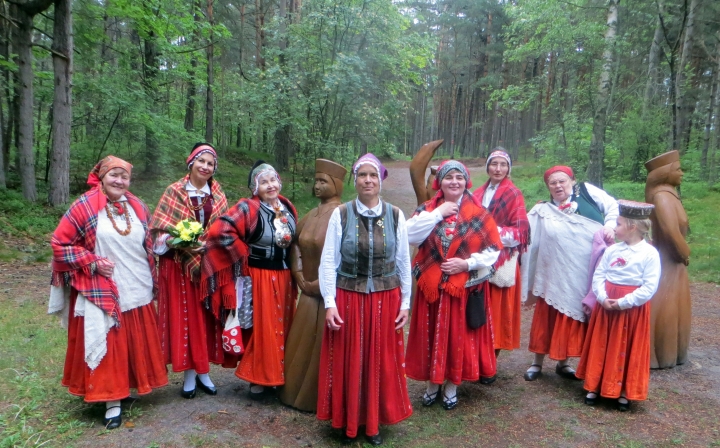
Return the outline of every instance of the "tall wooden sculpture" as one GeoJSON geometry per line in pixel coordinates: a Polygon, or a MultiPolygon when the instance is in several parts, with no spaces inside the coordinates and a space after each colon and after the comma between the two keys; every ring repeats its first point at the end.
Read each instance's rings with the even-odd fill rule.
{"type": "Polygon", "coordinates": [[[680,167],[679,153],[675,150],[654,158],[644,164],[648,172],[645,193],[645,201],[656,205],[650,217],[652,224],[652,239],[661,256],[662,275],[658,289],[651,301],[651,368],[668,368],[687,362],[691,322],[691,302],[687,267],[689,263],[690,250],[685,238],[689,229],[687,216],[676,189],[681,184],[683,173],[680,167]]]}
{"type": "Polygon", "coordinates": [[[410,172],[411,180],[416,196],[418,206],[433,197],[436,192],[431,188],[435,175],[435,171],[432,167],[430,176],[426,179],[426,172],[429,164],[437,149],[445,142],[441,139],[424,144],[412,160],[410,166],[410,172]]]}

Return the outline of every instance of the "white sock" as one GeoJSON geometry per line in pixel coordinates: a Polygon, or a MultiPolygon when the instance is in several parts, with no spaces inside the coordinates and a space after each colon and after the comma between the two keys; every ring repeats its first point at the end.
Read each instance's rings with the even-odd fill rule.
{"type": "Polygon", "coordinates": [[[215,387],[214,383],[210,380],[209,374],[197,374],[198,378],[202,384],[208,387],[215,387]]]}
{"type": "Polygon", "coordinates": [[[453,401],[451,402],[457,401],[457,385],[454,384],[448,381],[445,386],[444,389],[443,393],[444,397],[446,400],[444,401],[453,401]]]}
{"type": "Polygon", "coordinates": [[[543,363],[545,355],[539,354],[535,354],[535,357],[533,363],[534,364],[538,365],[536,366],[531,366],[526,370],[529,372],[537,372],[541,371],[542,367],[537,367],[543,365],[543,363]]]}
{"type": "Polygon", "coordinates": [[[264,390],[264,386],[256,385],[251,385],[250,388],[250,392],[254,394],[258,394],[263,392],[264,390]]]}
{"type": "Polygon", "coordinates": [[[564,360],[558,361],[558,363],[557,363],[561,368],[567,366],[568,364],[568,360],[566,359],[564,360]]]}
{"type": "Polygon", "coordinates": [[[196,388],[196,372],[193,368],[188,370],[184,371],[184,382],[183,391],[190,392],[196,388]]]}
{"type": "Polygon", "coordinates": [[[110,419],[119,416],[121,412],[121,400],[111,401],[106,402],[106,409],[105,418],[110,419]]]}
{"type": "Polygon", "coordinates": [[[426,395],[431,396],[433,396],[433,394],[437,393],[440,387],[440,385],[432,383],[428,381],[427,386],[426,395]]]}
{"type": "Polygon", "coordinates": [[[597,398],[597,393],[593,392],[588,392],[586,395],[587,398],[589,399],[593,399],[597,398]]]}

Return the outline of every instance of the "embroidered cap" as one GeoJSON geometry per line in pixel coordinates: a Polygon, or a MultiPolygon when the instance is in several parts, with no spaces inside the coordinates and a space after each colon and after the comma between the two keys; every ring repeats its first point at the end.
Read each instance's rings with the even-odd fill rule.
{"type": "Polygon", "coordinates": [[[488,157],[486,161],[486,172],[489,172],[489,165],[493,158],[501,158],[507,161],[508,165],[508,175],[510,174],[512,167],[512,163],[510,155],[501,147],[497,147],[488,157]]]}
{"type": "Polygon", "coordinates": [[[617,201],[619,205],[619,215],[625,218],[632,219],[648,219],[655,206],[652,204],[621,199],[617,201]]]}
{"type": "Polygon", "coordinates": [[[466,189],[472,188],[472,183],[467,169],[464,164],[456,160],[448,160],[441,163],[437,170],[436,176],[433,182],[432,188],[437,191],[440,190],[440,184],[442,180],[450,171],[455,170],[459,171],[462,174],[466,181],[466,189]]]}

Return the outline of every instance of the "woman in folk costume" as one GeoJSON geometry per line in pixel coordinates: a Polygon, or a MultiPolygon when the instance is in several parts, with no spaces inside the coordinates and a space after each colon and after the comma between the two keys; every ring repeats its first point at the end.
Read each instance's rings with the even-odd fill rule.
{"type": "Polygon", "coordinates": [[[654,207],[650,204],[619,200],[620,215],[617,220],[616,237],[620,242],[607,248],[593,276],[592,288],[597,298],[598,305],[594,306],[576,376],[585,380],[584,387],[587,392],[585,404],[594,405],[598,395],[618,400],[618,410],[629,411],[629,400],[638,401],[645,400],[648,394],[650,370],[650,300],[658,288],[661,272],[660,257],[657,250],[645,241],[651,226],[649,216],[654,207]]]}
{"type": "Polygon", "coordinates": [[[280,194],[282,186],[279,175],[271,165],[259,160],[252,167],[247,184],[252,192],[252,197],[242,199],[209,229],[207,240],[207,252],[203,260],[203,281],[213,306],[233,307],[236,303],[236,283],[239,277],[249,277],[252,284],[253,324],[251,329],[242,331],[246,349],[235,372],[237,377],[250,383],[250,398],[259,399],[265,395],[267,387],[285,384],[284,372],[285,343],[295,309],[297,290],[290,271],[289,249],[296,233],[297,213],[291,202],[280,194]]]}
{"type": "Polygon", "coordinates": [[[583,298],[587,295],[589,282],[592,272],[590,265],[594,234],[599,231],[612,244],[618,211],[617,201],[602,190],[588,183],[576,183],[572,169],[566,166],[555,166],[545,171],[544,180],[551,195],[551,201],[538,203],[528,214],[531,231],[531,242],[522,260],[522,301],[529,306],[536,302],[530,333],[529,350],[535,354],[534,361],[523,377],[528,381],[533,381],[540,375],[545,354],[557,362],[555,372],[564,378],[575,379],[575,371],[568,363],[568,358],[581,356],[587,324],[582,305],[583,298]]]}
{"type": "Polygon", "coordinates": [[[315,412],[317,405],[318,378],[322,337],[325,326],[325,307],[320,291],[318,275],[321,255],[331,214],[340,205],[343,188],[343,179],[348,171],[344,167],[330,160],[316,159],[314,194],[320,200],[320,204],[305,215],[300,221],[297,228],[297,240],[291,247],[291,271],[301,291],[286,347],[285,368],[285,384],[279,392],[279,397],[282,402],[303,411],[315,412]]]}
{"type": "Polygon", "coordinates": [[[655,206],[650,218],[653,226],[653,244],[660,253],[663,274],[657,292],[652,300],[650,339],[650,368],[670,368],[687,362],[691,327],[691,302],[688,267],[690,260],[690,249],[685,237],[689,232],[689,222],[677,190],[683,178],[678,151],[671,151],[656,157],[645,163],[648,174],[645,191],[645,200],[655,206]]]}
{"type": "Polygon", "coordinates": [[[132,165],[114,156],[107,156],[96,165],[89,175],[88,184],[92,187],[71,205],[53,234],[51,244],[53,249],[52,278],[49,313],[58,313],[68,330],[68,343],[62,381],[71,394],[84,397],[85,402],[106,402],[106,411],[103,423],[108,430],[121,426],[121,400],[130,395],[130,388],[135,388],[141,396],[169,383],[163,359],[157,328],[157,315],[152,302],[155,283],[152,244],[148,230],[149,210],[143,202],[129,192],[132,165]]]}
{"type": "Polygon", "coordinates": [[[521,253],[526,252],[530,237],[530,230],[526,212],[523,194],[513,183],[509,176],[512,168],[511,156],[502,148],[498,146],[489,156],[486,163],[486,170],[490,179],[475,191],[474,195],[490,213],[496,222],[503,246],[500,256],[494,266],[495,270],[504,268],[490,280],[489,289],[493,325],[495,354],[499,354],[500,350],[513,350],[520,347],[521,288],[520,267],[518,261],[521,253]]]}
{"type": "Polygon", "coordinates": [[[222,364],[224,360],[221,338],[222,326],[217,309],[207,309],[201,289],[200,276],[200,264],[204,249],[203,237],[200,238],[201,246],[195,248],[173,247],[169,240],[171,231],[182,220],[198,221],[205,229],[227,210],[227,201],[220,185],[213,177],[217,169],[217,153],[210,144],[199,143],[194,146],[186,160],[188,175],[167,187],[156,208],[150,225],[154,241],[154,249],[159,258],[159,323],[165,363],[171,364],[173,372],[184,372],[184,381],[181,396],[187,399],[195,398],[197,386],[207,394],[214,395],[218,392],[209,376],[210,363],[222,364]]]}
{"type": "Polygon", "coordinates": [[[433,186],[438,192],[433,198],[421,205],[407,223],[409,244],[420,246],[413,262],[413,271],[417,281],[417,289],[408,341],[407,376],[420,381],[427,381],[427,389],[422,398],[423,406],[430,406],[436,401],[441,385],[445,384],[442,401],[444,409],[451,410],[458,405],[457,386],[463,381],[475,381],[494,378],[496,374],[496,359],[493,351],[492,322],[487,283],[502,246],[495,221],[468,189],[472,185],[466,167],[458,161],[450,160],[439,165],[433,186]],[[477,314],[478,323],[470,316],[477,314]]]}
{"type": "Polygon", "coordinates": [[[383,443],[378,426],[398,423],[412,415],[405,376],[403,327],[407,321],[410,303],[411,285],[409,250],[404,215],[399,209],[381,200],[379,196],[382,182],[387,176],[387,170],[375,156],[369,153],[360,157],[353,166],[357,199],[337,207],[331,215],[320,265],[320,289],[325,303],[327,327],[323,337],[321,352],[317,413],[319,420],[331,420],[334,428],[344,428],[344,440],[349,443],[356,438],[359,426],[364,425],[367,441],[375,446],[383,443]]]}

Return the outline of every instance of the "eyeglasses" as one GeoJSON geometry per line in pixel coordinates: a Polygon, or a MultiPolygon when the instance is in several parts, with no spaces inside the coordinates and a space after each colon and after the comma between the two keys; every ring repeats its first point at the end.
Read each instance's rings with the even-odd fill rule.
{"type": "Polygon", "coordinates": [[[490,164],[489,167],[494,168],[498,168],[498,167],[502,168],[506,168],[510,166],[505,162],[501,163],[497,162],[494,162],[490,164]]]}

